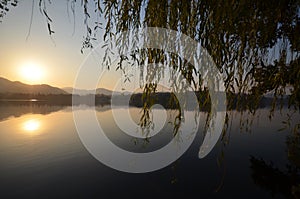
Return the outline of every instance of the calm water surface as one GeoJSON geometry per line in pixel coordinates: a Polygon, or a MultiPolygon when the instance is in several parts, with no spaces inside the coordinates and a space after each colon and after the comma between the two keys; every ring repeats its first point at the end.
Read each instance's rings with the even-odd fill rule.
{"type": "MultiPolygon", "coordinates": [[[[248,198],[284,198],[288,197],[284,190],[277,189],[276,193],[272,193],[272,187],[264,186],[264,182],[259,178],[261,172],[259,159],[271,164],[285,174],[287,170],[286,165],[289,164],[287,139],[291,134],[288,130],[278,131],[283,126],[282,122],[286,117],[286,110],[281,114],[277,110],[273,119],[268,119],[269,109],[260,109],[253,117],[234,111],[229,112],[231,119],[231,125],[223,141],[220,140],[211,153],[203,159],[198,159],[198,152],[203,139],[204,120],[200,125],[196,138],[187,152],[177,161],[165,168],[155,172],[140,174],[132,174],[116,171],[102,164],[92,157],[82,144],[76,131],[73,119],[73,115],[70,107],[41,106],[1,106],[0,119],[0,186],[2,196],[11,197],[80,197],[84,198],[91,197],[103,198],[114,197],[145,197],[196,196],[200,198],[227,198],[231,197],[248,198]],[[252,118],[251,131],[241,130],[240,121],[242,117],[245,125],[247,119],[252,118]]],[[[156,150],[166,144],[172,135],[172,129],[167,127],[163,134],[155,136],[148,142],[133,139],[115,126],[110,107],[96,107],[99,122],[107,132],[107,136],[117,145],[128,150],[136,152],[144,152],[156,150]]],[[[139,108],[129,108],[133,119],[137,121],[140,112],[139,108]]],[[[86,107],[79,107],[77,111],[87,112],[92,110],[86,107]]],[[[121,114],[125,112],[123,108],[115,110],[121,114]]],[[[207,113],[201,113],[204,119],[207,113]]],[[[172,110],[167,113],[172,116],[172,110]]]]}

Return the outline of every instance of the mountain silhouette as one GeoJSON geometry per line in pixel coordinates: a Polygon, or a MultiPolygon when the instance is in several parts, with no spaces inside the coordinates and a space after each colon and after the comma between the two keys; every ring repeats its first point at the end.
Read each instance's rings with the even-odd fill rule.
{"type": "Polygon", "coordinates": [[[59,88],[50,86],[50,85],[45,84],[35,85],[24,84],[24,83],[17,81],[11,81],[7,79],[0,77],[0,93],[5,93],[5,94],[9,93],[14,94],[12,93],[25,94],[46,94],[44,95],[51,94],[68,94],[67,92],[59,88]]]}
{"type": "MultiPolygon", "coordinates": [[[[81,95],[87,95],[94,94],[95,91],[91,89],[75,89],[71,87],[66,87],[61,89],[65,90],[64,91],[70,94],[72,94],[74,91],[74,94],[81,95]]],[[[100,94],[110,96],[112,95],[113,91],[103,88],[97,88],[96,90],[96,94],[100,94]]],[[[116,94],[120,94],[120,92],[116,92],[116,94]]]]}
{"type": "MultiPolygon", "coordinates": [[[[91,89],[75,89],[71,87],[64,87],[63,90],[70,94],[74,94],[72,93],[79,95],[87,95],[94,94],[95,91],[91,89]]],[[[133,91],[125,91],[127,90],[121,91],[114,91],[114,95],[129,95],[133,93],[143,93],[143,89],[141,88],[139,88],[133,91]]],[[[113,91],[108,89],[102,88],[97,88],[96,90],[96,94],[100,94],[110,96],[113,94],[113,91]]],[[[162,85],[157,85],[156,92],[171,92],[171,89],[166,87],[162,85]]]]}

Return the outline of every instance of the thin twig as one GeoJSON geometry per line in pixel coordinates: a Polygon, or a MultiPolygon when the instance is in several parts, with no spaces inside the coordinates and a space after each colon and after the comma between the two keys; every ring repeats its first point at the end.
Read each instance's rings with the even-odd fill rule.
{"type": "Polygon", "coordinates": [[[29,35],[30,37],[31,30],[33,19],[34,5],[34,0],[32,0],[32,4],[31,15],[29,27],[28,33],[26,37],[26,41],[28,41],[29,35]]]}

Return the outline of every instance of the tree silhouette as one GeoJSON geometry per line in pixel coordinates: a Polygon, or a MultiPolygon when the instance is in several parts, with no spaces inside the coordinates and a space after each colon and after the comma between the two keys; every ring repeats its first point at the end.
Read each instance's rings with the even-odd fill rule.
{"type": "MultiPolygon", "coordinates": [[[[192,0],[187,2],[182,0],[159,1],[153,0],[133,0],[129,1],[113,0],[101,0],[84,1],[67,0],[68,5],[74,12],[74,5],[78,3],[82,6],[83,10],[82,16],[86,26],[86,35],[81,49],[93,48],[94,39],[103,39],[107,44],[120,33],[127,30],[148,27],[159,27],[171,29],[184,33],[200,43],[210,54],[225,77],[226,90],[236,93],[242,93],[256,91],[252,94],[260,94],[273,89],[281,89],[288,85],[293,85],[293,95],[299,96],[299,65],[300,35],[299,0],[287,1],[282,0],[274,2],[270,0],[264,1],[223,1],[219,0],[213,1],[192,0]],[[105,20],[104,25],[90,17],[93,11],[105,20]],[[270,61],[270,50],[275,47],[279,49],[279,55],[270,61]],[[99,27],[104,29],[103,38],[95,38],[95,32],[99,27]],[[260,88],[259,92],[252,88],[260,88]],[[286,80],[293,77],[292,81],[286,80]],[[264,78],[267,74],[268,78],[264,78]]],[[[179,63],[178,67],[180,71],[191,83],[194,78],[198,77],[193,66],[183,60],[180,56],[172,55],[169,63],[179,63]]],[[[143,51],[136,51],[135,54],[140,54],[138,62],[142,63],[145,58],[154,57],[150,62],[167,62],[163,58],[167,52],[157,51],[150,48],[143,51]]],[[[54,33],[51,27],[52,20],[46,9],[53,8],[51,0],[38,0],[38,4],[41,12],[45,18],[50,35],[54,33]]],[[[1,19],[9,11],[11,6],[17,6],[17,0],[0,0],[1,19]]],[[[111,67],[108,54],[102,62],[111,67]]],[[[109,45],[106,45],[106,53],[109,54],[109,45]]],[[[296,97],[292,102],[300,103],[296,97]]],[[[120,62],[125,60],[120,58],[120,62]]]]}

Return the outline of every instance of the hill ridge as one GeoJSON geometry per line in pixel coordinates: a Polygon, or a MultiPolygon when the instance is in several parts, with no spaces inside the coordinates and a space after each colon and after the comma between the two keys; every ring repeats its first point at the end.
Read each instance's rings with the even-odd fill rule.
{"type": "Polygon", "coordinates": [[[47,84],[33,84],[33,85],[22,83],[24,82],[16,81],[12,81],[2,77],[0,77],[0,93],[11,93],[30,94],[68,94],[67,92],[57,87],[52,86],[47,84]]]}

